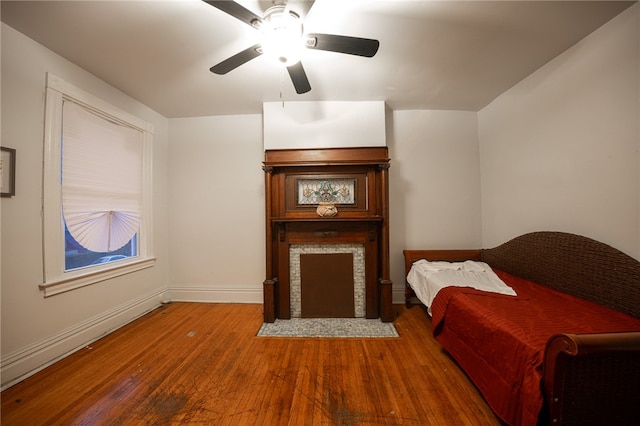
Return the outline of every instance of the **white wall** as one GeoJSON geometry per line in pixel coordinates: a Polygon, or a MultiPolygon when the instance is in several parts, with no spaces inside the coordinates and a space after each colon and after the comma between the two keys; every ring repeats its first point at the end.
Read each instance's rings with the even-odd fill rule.
{"type": "Polygon", "coordinates": [[[502,95],[478,114],[482,181],[482,224],[483,246],[491,247],[525,232],[540,230],[557,230],[581,234],[609,244],[640,260],[640,128],[638,3],[636,4],[502,95]]]}
{"type": "Polygon", "coordinates": [[[394,303],[401,303],[404,299],[404,263],[402,250],[408,248],[480,248],[482,243],[480,208],[480,172],[478,158],[477,116],[476,112],[444,111],[397,111],[392,114],[393,120],[389,125],[389,141],[391,164],[390,173],[390,255],[392,279],[394,283],[394,303]]]}
{"type": "Polygon", "coordinates": [[[385,105],[384,101],[356,102],[337,101],[307,102],[267,102],[263,104],[264,149],[295,149],[318,148],[355,147],[386,147],[385,116],[385,105]]]}
{"type": "MultiPolygon", "coordinates": [[[[262,117],[252,115],[170,119],[170,232],[171,260],[170,299],[175,300],[262,302],[262,284],[265,272],[264,173],[261,168],[264,155],[262,144],[262,117]]],[[[480,247],[481,237],[478,147],[476,114],[472,112],[434,111],[406,111],[389,113],[386,125],[391,159],[390,178],[390,233],[391,267],[395,302],[402,303],[404,295],[404,272],[402,249],[406,247],[480,247]]],[[[285,144],[295,136],[284,137],[285,144]]]]}
{"type": "Polygon", "coordinates": [[[171,142],[169,152],[171,161],[169,167],[170,197],[170,239],[171,277],[170,296],[172,300],[192,300],[226,302],[247,302],[262,303],[262,284],[265,278],[265,203],[263,162],[262,119],[260,115],[231,116],[175,119],[169,120],[171,142]]]}
{"type": "Polygon", "coordinates": [[[2,219],[1,299],[2,386],[32,370],[39,368],[58,357],[79,347],[158,305],[167,286],[168,262],[166,177],[167,147],[167,120],[139,103],[2,23],[1,43],[2,125],[2,145],[17,149],[16,196],[1,199],[2,219]],[[154,267],[112,280],[95,284],[45,299],[38,286],[43,280],[41,209],[45,73],[51,72],[121,109],[138,116],[154,126],[154,221],[155,253],[158,259],[154,267]]]}

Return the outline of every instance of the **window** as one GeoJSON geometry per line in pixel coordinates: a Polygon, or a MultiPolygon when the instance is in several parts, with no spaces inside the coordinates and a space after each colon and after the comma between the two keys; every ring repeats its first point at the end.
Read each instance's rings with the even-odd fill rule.
{"type": "Polygon", "coordinates": [[[43,201],[44,221],[44,282],[40,287],[44,291],[45,297],[152,266],[153,262],[151,243],[151,148],[152,126],[65,82],[52,74],[47,74],[45,121],[44,195],[43,201]]]}

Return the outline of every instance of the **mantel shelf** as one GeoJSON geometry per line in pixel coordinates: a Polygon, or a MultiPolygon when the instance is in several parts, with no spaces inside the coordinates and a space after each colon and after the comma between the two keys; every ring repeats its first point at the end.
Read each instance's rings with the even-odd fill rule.
{"type": "Polygon", "coordinates": [[[306,217],[302,218],[298,217],[294,218],[286,217],[272,217],[271,221],[275,223],[296,222],[309,222],[313,223],[318,222],[381,222],[385,219],[380,216],[369,216],[365,217],[306,217]]]}

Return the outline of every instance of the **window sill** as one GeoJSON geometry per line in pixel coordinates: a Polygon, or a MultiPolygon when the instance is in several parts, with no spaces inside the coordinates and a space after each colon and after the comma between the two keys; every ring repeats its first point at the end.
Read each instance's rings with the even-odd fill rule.
{"type": "Polygon", "coordinates": [[[146,258],[119,265],[109,265],[108,269],[93,270],[89,272],[86,272],[40,284],[39,287],[43,292],[45,298],[96,283],[151,267],[155,264],[155,258],[146,258]]]}

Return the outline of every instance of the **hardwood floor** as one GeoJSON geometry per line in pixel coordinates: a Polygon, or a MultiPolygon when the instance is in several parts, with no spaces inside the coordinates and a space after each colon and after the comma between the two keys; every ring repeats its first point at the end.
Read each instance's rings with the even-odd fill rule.
{"type": "Polygon", "coordinates": [[[255,337],[262,322],[262,305],[175,303],[163,306],[1,393],[1,417],[2,425],[255,425],[494,425],[500,424],[477,390],[431,336],[429,317],[420,307],[406,309],[400,305],[393,306],[397,317],[394,322],[401,337],[393,339],[311,339],[255,337]]]}

